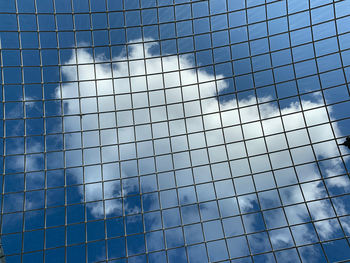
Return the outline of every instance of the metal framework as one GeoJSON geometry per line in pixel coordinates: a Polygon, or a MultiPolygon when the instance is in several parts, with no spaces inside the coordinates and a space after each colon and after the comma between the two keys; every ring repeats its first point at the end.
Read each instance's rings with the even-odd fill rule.
{"type": "Polygon", "coordinates": [[[320,0],[106,0],[8,0],[0,2],[1,111],[1,161],[2,165],[1,240],[7,262],[346,262],[350,259],[350,209],[349,150],[341,144],[350,133],[350,1],[320,0]]]}

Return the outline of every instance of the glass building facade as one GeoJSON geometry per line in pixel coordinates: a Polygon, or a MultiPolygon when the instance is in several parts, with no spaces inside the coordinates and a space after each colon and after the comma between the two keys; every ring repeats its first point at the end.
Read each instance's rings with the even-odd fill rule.
{"type": "Polygon", "coordinates": [[[350,260],[350,162],[349,149],[342,144],[350,133],[350,0],[320,0],[5,0],[0,0],[1,127],[0,131],[1,171],[1,243],[7,263],[96,262],[133,263],[192,262],[345,262],[350,260]]]}

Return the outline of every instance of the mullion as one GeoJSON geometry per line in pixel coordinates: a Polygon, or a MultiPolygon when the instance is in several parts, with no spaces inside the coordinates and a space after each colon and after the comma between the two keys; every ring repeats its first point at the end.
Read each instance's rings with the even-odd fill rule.
{"type": "MultiPolygon", "coordinates": [[[[193,166],[190,147],[189,148],[188,131],[185,113],[184,100],[183,90],[184,89],[180,88],[181,98],[182,103],[179,103],[182,105],[181,109],[185,115],[179,120],[183,119],[184,123],[186,137],[187,145],[187,149],[184,153],[188,153],[190,166],[191,167],[193,166]]],[[[183,239],[184,244],[186,244],[186,237],[183,225],[184,225],[183,220],[183,214],[181,209],[182,207],[179,197],[178,186],[177,180],[175,174],[175,181],[176,195],[179,206],[179,210],[181,226],[182,233],[183,239]]],[[[175,29],[176,45],[176,53],[179,54],[179,49],[178,34],[176,17],[175,4],[172,8],[175,21],[174,24],[175,29]]],[[[180,71],[181,67],[180,62],[180,58],[181,57],[177,56],[177,71],[179,75],[180,87],[182,87],[182,79],[180,71]]],[[[165,88],[164,89],[165,105],[167,113],[167,121],[169,125],[168,105],[166,97],[165,88]]],[[[185,246],[186,257],[188,262],[190,261],[188,247],[185,246]]],[[[195,184],[194,188],[196,199],[198,203],[198,197],[197,190],[195,184]]],[[[200,218],[201,229],[204,234],[202,220],[200,218]]],[[[200,215],[199,206],[196,202],[196,207],[199,215],[200,215]]],[[[174,152],[172,147],[170,147],[172,152],[172,159],[173,161],[174,152]]],[[[196,72],[197,83],[198,81],[198,72],[196,72]]],[[[171,139],[174,138],[174,135],[171,135],[170,142],[171,144],[171,139]]],[[[193,169],[190,170],[193,176],[193,169]]],[[[163,66],[161,71],[164,72],[163,66]]],[[[206,248],[207,255],[208,254],[207,247],[206,248]]]]}
{"type": "MultiPolygon", "coordinates": [[[[159,23],[159,0],[156,0],[157,5],[156,9],[157,17],[157,31],[159,42],[161,69],[162,84],[164,88],[165,86],[164,73],[163,61],[163,57],[164,53],[162,51],[160,26],[159,23]]],[[[161,221],[161,225],[163,236],[164,247],[165,251],[166,261],[169,262],[169,249],[167,243],[166,232],[164,232],[168,229],[165,227],[165,223],[163,213],[164,210],[162,208],[160,198],[160,190],[158,193],[159,204],[160,206],[161,221]]],[[[170,129],[169,121],[168,121],[167,122],[167,127],[169,135],[169,139],[170,149],[173,149],[171,140],[170,129]]],[[[157,171],[157,165],[155,166],[157,174],[156,172],[157,184],[159,190],[159,174],[157,171]]],[[[173,168],[174,166],[174,160],[172,152],[171,153],[171,164],[173,168]]],[[[168,109],[165,105],[165,109],[166,115],[168,120],[169,113],[168,114],[168,109]]],[[[164,90],[165,101],[166,103],[166,97],[165,92],[164,90]]],[[[152,122],[152,126],[151,130],[153,130],[153,124],[152,122]]],[[[148,95],[149,97],[149,93],[148,91],[148,95]]]]}
{"type": "MultiPolygon", "coordinates": [[[[197,187],[198,183],[197,184],[195,179],[194,172],[194,167],[191,160],[190,162],[191,166],[191,175],[193,182],[193,187],[195,192],[197,212],[200,217],[200,225],[202,232],[202,236],[204,236],[204,228],[201,214],[199,206],[200,205],[198,197],[197,187]]],[[[196,54],[195,53],[194,59],[195,71],[197,83],[199,83],[198,72],[198,63],[196,54]]],[[[192,32],[192,43],[195,48],[194,29],[194,21],[192,18],[191,22],[192,32]]],[[[189,134],[190,134],[187,130],[187,125],[185,121],[187,145],[190,153],[191,148],[189,146],[189,134]]],[[[200,112],[201,118],[201,122],[204,123],[202,104],[200,98],[199,99],[200,112]]],[[[210,259],[207,244],[204,240],[205,252],[206,250],[206,256],[209,263],[210,259]]],[[[193,17],[193,4],[191,4],[190,7],[191,13],[191,17],[193,17]]],[[[197,91],[199,95],[200,93],[200,89],[198,84],[197,86],[197,91]]],[[[206,150],[207,156],[209,161],[209,153],[207,148],[206,150]]],[[[204,137],[205,143],[207,146],[207,142],[205,134],[204,137]]],[[[182,100],[183,102],[183,93],[181,88],[181,92],[182,100]]],[[[184,109],[183,107],[183,111],[185,112],[184,109]]],[[[215,203],[218,205],[218,202],[215,203]]],[[[179,70],[181,70],[180,68],[179,66],[179,70]]],[[[187,237],[184,238],[187,239],[187,237]]],[[[182,88],[184,87],[183,85],[182,88]]],[[[196,101],[198,100],[193,100],[196,101]]],[[[211,168],[210,171],[211,173],[211,168]]]]}
{"type": "MultiPolygon", "coordinates": [[[[272,174],[275,185],[277,186],[276,189],[278,196],[279,200],[282,205],[281,209],[282,209],[283,214],[287,221],[287,224],[288,230],[292,238],[293,244],[295,248],[297,248],[297,247],[294,235],[292,233],[291,228],[289,224],[287,215],[284,207],[279,189],[282,187],[278,187],[273,167],[272,170],[272,174]]],[[[269,25],[270,24],[266,23],[267,29],[267,35],[268,33],[267,39],[269,55],[270,62],[272,66],[272,63],[271,47],[270,40],[269,29],[269,25]]],[[[275,76],[274,71],[274,67],[271,68],[273,81],[273,85],[275,93],[278,94],[276,84],[275,76]]],[[[284,134],[285,141],[287,142],[288,150],[289,148],[290,149],[288,145],[288,140],[286,135],[286,131],[284,126],[284,122],[282,120],[282,125],[283,129],[282,134],[284,134]]],[[[264,129],[262,128],[264,143],[267,150],[268,148],[266,140],[266,136],[264,134],[264,129]]],[[[286,0],[287,16],[288,24],[289,26],[289,21],[288,6],[287,8],[288,2],[286,0]]],[[[302,263],[302,258],[298,249],[297,249],[296,250],[298,257],[301,261],[302,263]]],[[[278,99],[277,101],[279,112],[281,116],[281,107],[278,99]]],[[[268,153],[270,166],[272,167],[272,161],[271,163],[270,153],[269,155],[268,153]]],[[[268,17],[267,8],[265,8],[265,13],[266,17],[268,17]]],[[[276,255],[274,252],[273,255],[276,261],[277,261],[276,255]]],[[[289,156],[290,154],[290,156],[292,160],[292,155],[290,151],[289,149],[289,156]]],[[[299,129],[304,130],[308,127],[303,127],[299,129]]],[[[298,181],[297,185],[300,187],[298,181]]],[[[289,40],[290,38],[290,32],[289,34],[289,40]]],[[[291,46],[289,48],[291,51],[291,46]]],[[[252,67],[253,69],[253,65],[251,65],[252,67]]]]}
{"type": "MultiPolygon", "coordinates": [[[[214,51],[213,38],[212,27],[211,14],[210,3],[208,2],[209,25],[210,43],[211,58],[213,66],[213,73],[214,77],[215,87],[216,94],[219,94],[217,84],[215,65],[214,56],[214,51]]],[[[221,131],[223,135],[224,140],[225,152],[228,162],[228,151],[225,142],[225,137],[222,130],[223,124],[220,103],[217,99],[221,127],[221,131]]],[[[212,166],[210,165],[210,171],[215,197],[217,207],[221,207],[219,205],[216,188],[214,183],[214,179],[213,175],[212,166]]],[[[219,208],[219,217],[221,228],[224,234],[224,227],[221,212],[219,208]]],[[[227,253],[230,259],[231,257],[232,259],[226,237],[224,240],[227,253]]],[[[209,150],[206,134],[205,136],[205,144],[207,151],[208,160],[210,161],[209,150]]],[[[235,191],[234,195],[236,198],[236,190],[231,170],[229,168],[232,179],[232,183],[234,191],[235,191]]],[[[202,121],[204,124],[203,110],[203,106],[200,102],[202,121]]],[[[250,254],[251,254],[251,249],[246,235],[244,235],[245,239],[247,243],[250,254]]],[[[239,202],[237,201],[238,210],[241,216],[241,211],[239,202]]],[[[240,120],[239,107],[238,107],[238,114],[240,120]]],[[[245,228],[244,223],[242,225],[245,233],[245,228]]],[[[198,69],[197,72],[197,84],[198,82],[198,69]]],[[[241,223],[244,219],[240,216],[241,223]]],[[[232,55],[231,48],[230,49],[230,55],[232,55]]],[[[229,39],[230,41],[230,35],[228,32],[229,39]]],[[[208,249],[207,245],[206,247],[207,251],[208,249]]],[[[225,6],[228,8],[228,5],[225,6]]],[[[207,252],[209,255],[208,251],[207,252]]]]}
{"type": "MultiPolygon", "coordinates": [[[[42,119],[43,123],[44,151],[44,171],[45,169],[44,176],[44,200],[45,198],[44,204],[45,208],[44,209],[44,217],[45,219],[43,235],[44,235],[43,240],[43,244],[42,249],[43,247],[42,255],[44,263],[45,261],[45,255],[47,234],[47,223],[46,225],[47,211],[46,209],[47,205],[47,166],[46,153],[45,155],[46,149],[46,131],[45,112],[45,105],[42,101],[43,113],[42,119]]],[[[37,31],[38,46],[40,59],[40,64],[41,80],[42,84],[44,82],[43,73],[43,68],[41,47],[39,25],[37,7],[37,2],[38,1],[34,0],[35,16],[36,25],[37,31]]],[[[44,87],[45,86],[41,85],[41,88],[42,92],[41,92],[43,99],[44,97],[44,87]]],[[[25,190],[27,185],[26,180],[26,173],[24,179],[25,190]]],[[[27,119],[27,115],[23,116],[27,119]]],[[[27,101],[27,98],[25,98],[25,101],[27,101]]],[[[24,105],[24,108],[26,108],[26,105],[24,105]]],[[[26,150],[25,152],[25,157],[26,155],[26,150]]],[[[24,114],[26,114],[25,111],[24,114]]]]}
{"type": "MultiPolygon", "coordinates": [[[[25,203],[26,197],[26,185],[24,185],[23,194],[23,202],[22,209],[23,213],[22,222],[21,245],[21,252],[20,256],[21,262],[23,261],[24,243],[25,225],[25,221],[26,201],[25,203]]],[[[23,56],[21,48],[22,48],[21,36],[20,33],[21,32],[20,25],[19,16],[20,15],[16,14],[16,18],[18,33],[18,38],[20,50],[20,65],[23,66],[23,56]]],[[[24,83],[20,86],[22,86],[22,97],[24,101],[25,99],[24,78],[23,68],[22,66],[21,69],[21,82],[24,83]]],[[[22,103],[23,111],[23,117],[24,119],[26,115],[26,114],[24,102],[22,103]]],[[[23,132],[25,138],[26,132],[26,123],[25,118],[24,121],[24,127],[23,125],[24,133],[23,132]]],[[[14,1],[16,12],[18,12],[18,4],[17,0],[14,1]]],[[[26,139],[24,139],[24,153],[26,153],[26,139]]],[[[24,156],[24,171],[26,171],[26,159],[24,156]]]]}
{"type": "MultiPolygon", "coordinates": [[[[245,11],[247,36],[248,40],[248,44],[249,60],[251,69],[253,69],[252,54],[252,49],[250,44],[251,42],[249,30],[248,25],[249,24],[248,19],[248,11],[247,7],[249,1],[245,0],[245,7],[246,7],[245,11]]],[[[264,231],[267,235],[269,244],[275,260],[278,261],[274,252],[274,248],[271,239],[269,231],[267,231],[268,228],[264,216],[262,216],[263,223],[264,227],[264,231]]],[[[257,107],[258,112],[258,116],[260,127],[262,131],[262,135],[264,140],[264,144],[267,150],[268,149],[265,137],[264,129],[262,124],[261,117],[260,109],[261,108],[257,107]]],[[[247,157],[250,173],[252,173],[252,167],[249,154],[244,133],[244,131],[242,131],[243,138],[245,150],[248,156],[247,157]]],[[[273,168],[270,156],[268,151],[266,154],[272,171],[273,171],[273,168]]],[[[257,190],[255,181],[252,175],[252,180],[255,192],[255,193],[259,192],[257,190]]],[[[255,81],[255,77],[253,73],[251,73],[252,80],[254,88],[256,86],[255,81]]],[[[261,203],[258,195],[257,201],[261,210],[261,203]]],[[[256,89],[254,89],[255,97],[256,102],[258,97],[257,97],[256,89]]],[[[279,200],[282,204],[278,189],[277,190],[279,200]]],[[[267,14],[267,5],[265,5],[265,15],[267,14]]],[[[268,28],[268,24],[266,21],[267,33],[269,34],[268,28]]],[[[280,107],[279,108],[279,115],[282,115],[280,107]]],[[[241,118],[242,114],[238,109],[240,117],[241,118]]],[[[267,34],[267,39],[269,44],[269,37],[267,34]]],[[[264,152],[261,156],[265,156],[264,152]]],[[[266,4],[266,0],[265,0],[265,4],[266,4]]],[[[242,123],[241,119],[240,122],[242,123]]],[[[248,242],[249,245],[249,239],[248,242]]],[[[266,18],[267,20],[267,15],[266,18]]]]}

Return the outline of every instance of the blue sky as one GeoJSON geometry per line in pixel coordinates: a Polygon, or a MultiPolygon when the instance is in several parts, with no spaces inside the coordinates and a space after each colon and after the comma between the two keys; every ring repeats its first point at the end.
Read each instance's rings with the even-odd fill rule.
{"type": "Polygon", "coordinates": [[[185,1],[93,1],[55,1],[55,16],[52,1],[33,1],[17,0],[0,2],[1,77],[2,85],[1,130],[2,176],[1,240],[8,262],[147,262],[287,262],[333,262],[350,258],[349,235],[349,151],[336,145],[350,134],[349,109],[350,50],[349,4],[347,0],[334,4],[329,0],[262,1],[185,1]]]}

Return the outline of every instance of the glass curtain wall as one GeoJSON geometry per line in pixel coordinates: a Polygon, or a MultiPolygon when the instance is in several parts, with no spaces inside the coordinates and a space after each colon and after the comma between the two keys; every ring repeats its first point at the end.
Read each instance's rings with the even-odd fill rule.
{"type": "Polygon", "coordinates": [[[132,263],[233,262],[344,262],[350,260],[350,179],[350,149],[342,144],[350,132],[350,0],[57,0],[0,0],[0,75],[1,87],[0,128],[1,242],[6,263],[97,262],[132,263]]]}

